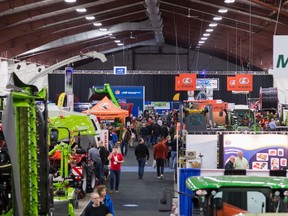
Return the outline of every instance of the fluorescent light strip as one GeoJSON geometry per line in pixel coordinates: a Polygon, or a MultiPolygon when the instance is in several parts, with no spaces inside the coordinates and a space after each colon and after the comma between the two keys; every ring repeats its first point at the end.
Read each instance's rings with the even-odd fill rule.
{"type": "Polygon", "coordinates": [[[87,11],[86,8],[77,8],[76,11],[80,13],[83,13],[87,11]]]}
{"type": "Polygon", "coordinates": [[[73,3],[77,1],[75,0],[65,0],[65,2],[69,3],[73,3]]]}
{"type": "Polygon", "coordinates": [[[210,22],[209,27],[215,27],[219,24],[215,23],[211,23],[210,22]]]}
{"type": "Polygon", "coordinates": [[[234,3],[236,1],[234,0],[225,0],[224,3],[234,3]]]}
{"type": "Polygon", "coordinates": [[[229,11],[227,10],[229,9],[221,8],[217,11],[220,13],[227,13],[229,11]]]}
{"type": "Polygon", "coordinates": [[[213,29],[206,29],[206,32],[213,32],[213,29]]]}
{"type": "Polygon", "coordinates": [[[85,19],[88,20],[94,20],[96,18],[93,16],[86,16],[85,19]]]}
{"type": "Polygon", "coordinates": [[[206,37],[202,37],[201,40],[205,41],[205,40],[209,39],[206,37]]]}
{"type": "Polygon", "coordinates": [[[205,37],[209,37],[211,35],[208,33],[204,33],[203,36],[205,37]]]}
{"type": "Polygon", "coordinates": [[[213,19],[214,21],[218,21],[222,20],[222,17],[218,16],[219,17],[214,17],[213,19]]]}
{"type": "Polygon", "coordinates": [[[93,23],[93,25],[97,27],[102,26],[102,23],[98,23],[100,22],[96,23],[93,23]]]}

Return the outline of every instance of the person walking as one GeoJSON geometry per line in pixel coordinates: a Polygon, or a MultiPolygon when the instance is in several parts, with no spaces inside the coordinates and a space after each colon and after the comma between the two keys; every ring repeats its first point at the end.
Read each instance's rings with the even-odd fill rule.
{"type": "Polygon", "coordinates": [[[229,157],[229,161],[225,164],[225,170],[234,170],[235,157],[236,156],[232,155],[229,157]]]}
{"type": "MultiPolygon", "coordinates": [[[[112,216],[114,216],[114,211],[112,199],[110,197],[107,193],[107,189],[105,185],[99,185],[97,189],[94,190],[95,193],[96,191],[99,195],[101,204],[103,204],[108,207],[109,211],[110,212],[112,216]]],[[[93,205],[93,201],[91,200],[87,206],[86,208],[93,205]]],[[[87,209],[83,210],[86,211],[86,210],[87,209]]]]}
{"type": "Polygon", "coordinates": [[[238,151],[238,155],[235,159],[234,168],[237,169],[249,169],[249,164],[247,160],[243,155],[243,152],[242,151],[238,151]]]}
{"type": "Polygon", "coordinates": [[[93,203],[92,205],[88,206],[87,207],[85,210],[84,216],[112,216],[112,215],[107,206],[106,206],[100,202],[100,196],[97,192],[93,192],[91,195],[91,200],[93,203]]]}
{"type": "Polygon", "coordinates": [[[108,207],[110,213],[114,216],[114,211],[112,199],[110,197],[107,193],[107,189],[105,185],[99,185],[97,189],[97,191],[100,196],[100,202],[108,207]]]}
{"type": "Polygon", "coordinates": [[[128,144],[131,138],[131,134],[129,130],[128,129],[124,127],[123,130],[124,130],[122,136],[121,148],[121,152],[123,156],[127,156],[128,150],[128,144]]]}
{"type": "Polygon", "coordinates": [[[110,189],[109,193],[113,193],[114,188],[115,188],[115,192],[118,193],[120,181],[121,165],[124,161],[124,159],[121,153],[118,152],[118,148],[115,146],[114,145],[112,152],[108,157],[108,159],[110,162],[110,189]]]}
{"type": "Polygon", "coordinates": [[[162,140],[163,139],[159,137],[157,140],[158,141],[156,145],[154,146],[153,153],[154,160],[156,160],[157,176],[158,179],[163,179],[164,177],[164,166],[168,151],[167,152],[167,148],[165,144],[162,140]]]}
{"type": "Polygon", "coordinates": [[[93,163],[95,171],[95,174],[99,184],[103,184],[103,172],[102,167],[103,167],[100,155],[100,151],[99,151],[94,144],[91,144],[91,148],[88,151],[88,159],[90,159],[93,163]]]}
{"type": "Polygon", "coordinates": [[[169,167],[174,169],[176,165],[177,157],[177,141],[178,137],[179,136],[175,135],[173,140],[170,144],[171,150],[171,155],[169,163],[169,167]]]}
{"type": "Polygon", "coordinates": [[[141,138],[139,139],[139,143],[136,147],[135,150],[135,154],[138,164],[138,178],[141,179],[143,178],[144,172],[144,168],[147,160],[149,160],[149,150],[147,146],[145,143],[143,138],[141,138]]]}
{"type": "Polygon", "coordinates": [[[109,164],[108,155],[109,157],[109,152],[106,146],[104,146],[103,141],[99,141],[99,151],[102,164],[102,177],[103,175],[105,182],[107,179],[107,177],[109,173],[109,169],[108,168],[109,164]]]}

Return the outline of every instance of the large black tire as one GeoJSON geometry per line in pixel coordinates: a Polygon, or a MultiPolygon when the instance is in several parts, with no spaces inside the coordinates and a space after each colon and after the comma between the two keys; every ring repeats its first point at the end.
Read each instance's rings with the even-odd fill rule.
{"type": "Polygon", "coordinates": [[[82,176],[80,189],[82,194],[83,198],[86,196],[87,190],[87,167],[85,162],[83,162],[81,166],[82,166],[82,176]]]}
{"type": "Polygon", "coordinates": [[[91,165],[86,166],[87,182],[87,193],[89,193],[93,192],[96,184],[96,179],[95,170],[93,164],[91,165]]]}

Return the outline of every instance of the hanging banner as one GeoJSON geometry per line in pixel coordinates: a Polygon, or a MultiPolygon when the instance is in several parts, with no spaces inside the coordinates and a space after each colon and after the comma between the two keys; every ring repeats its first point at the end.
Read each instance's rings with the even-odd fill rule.
{"type": "Polygon", "coordinates": [[[288,51],[287,47],[288,41],[288,36],[286,35],[274,35],[273,38],[273,76],[278,78],[281,77],[288,77],[288,51]]]}
{"type": "Polygon", "coordinates": [[[251,74],[237,74],[236,76],[232,77],[227,76],[227,91],[253,91],[253,75],[251,74]]]}
{"type": "Polygon", "coordinates": [[[175,90],[178,91],[191,91],[196,90],[196,74],[187,73],[185,74],[179,74],[179,76],[176,76],[175,79],[175,90]]]}

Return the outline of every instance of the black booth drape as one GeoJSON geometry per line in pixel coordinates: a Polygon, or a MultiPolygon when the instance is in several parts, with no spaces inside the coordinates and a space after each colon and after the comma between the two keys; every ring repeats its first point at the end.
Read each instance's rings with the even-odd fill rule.
{"type": "MultiPolygon", "coordinates": [[[[105,83],[108,83],[112,86],[145,86],[145,101],[172,101],[173,97],[177,92],[175,92],[175,75],[155,75],[140,74],[130,75],[90,74],[73,74],[73,91],[75,96],[78,97],[80,102],[88,102],[88,89],[94,85],[101,86],[105,83]]],[[[259,91],[260,87],[264,88],[273,87],[273,75],[253,75],[253,92],[251,92],[247,95],[239,94],[233,94],[227,91],[226,75],[206,75],[205,78],[219,78],[219,91],[214,91],[214,99],[220,99],[226,102],[238,104],[247,104],[247,98],[259,98],[259,91]]],[[[64,80],[65,79],[64,74],[49,74],[49,100],[55,102],[58,95],[63,92],[65,87],[64,80]]],[[[181,92],[181,100],[187,99],[187,92],[181,92]]],[[[197,78],[204,78],[200,76],[197,78]]],[[[198,94],[196,90],[195,95],[198,94]]]]}

